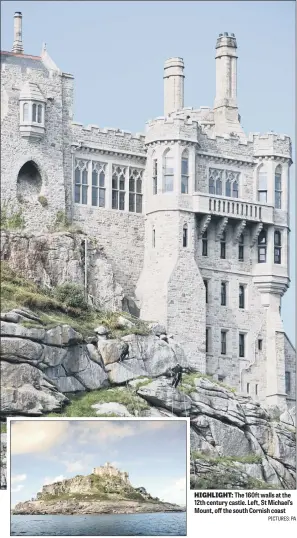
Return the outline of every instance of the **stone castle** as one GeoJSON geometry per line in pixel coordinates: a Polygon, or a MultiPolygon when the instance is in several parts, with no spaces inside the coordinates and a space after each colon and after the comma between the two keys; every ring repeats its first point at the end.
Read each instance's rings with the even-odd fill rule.
{"type": "Polygon", "coordinates": [[[79,226],[89,237],[96,237],[112,266],[117,280],[128,297],[135,302],[142,319],[160,321],[184,348],[191,364],[218,380],[271,405],[293,405],[295,398],[295,350],[285,333],[281,317],[281,298],[289,286],[289,172],[292,162],[290,137],[273,133],[245,135],[241,125],[237,102],[237,43],[234,34],[220,34],[216,43],[216,95],[213,108],[184,108],[184,63],[182,58],[171,58],[164,63],[164,115],[148,122],[145,134],[136,134],[112,128],[100,128],[96,125],[84,126],[73,121],[73,76],[60,70],[49,55],[44,44],[40,57],[24,53],[22,38],[22,15],[18,11],[14,17],[14,39],[12,52],[2,52],[1,91],[1,158],[2,199],[16,211],[21,210],[27,231],[47,232],[60,211],[65,213],[69,222],[79,226]]]}
{"type": "Polygon", "coordinates": [[[117,477],[121,478],[122,481],[128,484],[130,484],[129,479],[129,474],[126,472],[122,472],[116,468],[111,464],[108,461],[104,466],[96,467],[93,470],[93,474],[104,477],[117,477]]]}

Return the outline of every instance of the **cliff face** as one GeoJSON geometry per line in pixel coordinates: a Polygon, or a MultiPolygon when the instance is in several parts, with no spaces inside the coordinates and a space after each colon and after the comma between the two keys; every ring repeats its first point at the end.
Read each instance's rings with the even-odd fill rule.
{"type": "Polygon", "coordinates": [[[86,514],[95,513],[120,513],[153,512],[182,511],[181,507],[177,505],[169,503],[163,503],[157,498],[152,497],[143,487],[135,488],[129,484],[120,476],[100,476],[92,474],[87,476],[79,476],[59,482],[44,486],[41,492],[38,493],[35,500],[17,504],[13,511],[14,514],[74,514],[82,513],[86,514]]]}

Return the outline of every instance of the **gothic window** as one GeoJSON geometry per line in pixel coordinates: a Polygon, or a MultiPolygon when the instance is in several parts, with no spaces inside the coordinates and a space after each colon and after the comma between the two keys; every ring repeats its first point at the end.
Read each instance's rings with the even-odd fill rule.
{"type": "Polygon", "coordinates": [[[142,182],[143,170],[135,168],[130,168],[129,173],[129,211],[133,212],[142,213],[142,182]]]}
{"type": "Polygon", "coordinates": [[[238,253],[238,260],[240,261],[244,261],[244,236],[242,233],[239,238],[238,253]]]}
{"type": "Polygon", "coordinates": [[[258,170],[258,201],[262,203],[267,203],[267,173],[263,165],[262,164],[258,170]]]}
{"type": "Polygon", "coordinates": [[[25,122],[29,121],[29,105],[28,103],[24,103],[23,106],[23,121],[25,122]]]}
{"type": "Polygon", "coordinates": [[[239,196],[238,186],[238,182],[236,181],[234,181],[232,185],[232,197],[234,198],[238,198],[239,196]]]}
{"type": "Polygon", "coordinates": [[[222,355],[226,355],[227,341],[227,331],[223,330],[221,330],[221,353],[222,355]]]}
{"type": "Polygon", "coordinates": [[[277,264],[281,264],[281,232],[279,231],[275,231],[274,234],[274,263],[277,264]]]}
{"type": "Polygon", "coordinates": [[[203,233],[202,238],[202,256],[207,256],[208,254],[208,243],[207,234],[207,230],[203,233]]]}
{"type": "Polygon", "coordinates": [[[220,257],[221,259],[225,259],[226,257],[226,234],[225,230],[222,234],[220,242],[220,257]]]}
{"type": "Polygon", "coordinates": [[[244,309],[245,307],[245,287],[243,285],[239,285],[239,308],[244,309]]]}
{"type": "Polygon", "coordinates": [[[231,182],[228,178],[225,185],[225,193],[226,197],[231,197],[231,182]]]}
{"type": "Polygon", "coordinates": [[[226,282],[221,282],[221,304],[222,306],[226,306],[227,294],[227,286],[226,282]]]}
{"type": "Polygon", "coordinates": [[[188,227],[186,223],[183,227],[183,247],[187,247],[188,245],[188,227]]]}
{"type": "Polygon", "coordinates": [[[188,152],[189,151],[185,150],[182,155],[181,168],[181,193],[184,194],[188,194],[188,183],[189,175],[188,166],[189,168],[188,159],[188,152]]]}
{"type": "Polygon", "coordinates": [[[221,195],[222,193],[222,184],[223,170],[216,169],[210,168],[209,171],[209,193],[212,194],[216,194],[221,195]]]}
{"type": "Polygon", "coordinates": [[[229,171],[231,170],[226,170],[225,173],[225,196],[229,197],[238,198],[239,196],[239,172],[229,171]]]}
{"type": "Polygon", "coordinates": [[[174,157],[173,153],[169,150],[167,150],[164,155],[164,182],[163,189],[164,187],[164,192],[172,192],[174,188],[174,157]]]}
{"type": "Polygon", "coordinates": [[[282,180],[281,176],[282,174],[282,170],[280,165],[279,164],[276,168],[275,173],[275,208],[277,209],[281,209],[282,187],[282,180]]]}
{"type": "Polygon", "coordinates": [[[32,108],[32,122],[38,123],[42,123],[42,105],[40,104],[33,103],[32,108]]]}
{"type": "Polygon", "coordinates": [[[157,185],[158,167],[158,163],[157,159],[154,159],[153,162],[153,193],[154,195],[157,194],[157,185]]]}
{"type": "Polygon", "coordinates": [[[75,163],[75,203],[84,204],[88,204],[88,167],[89,161],[77,159],[75,163]]]}
{"type": "Polygon", "coordinates": [[[262,230],[259,235],[258,238],[258,263],[266,263],[266,259],[267,241],[267,232],[264,230],[262,230]]]}
{"type": "Polygon", "coordinates": [[[105,189],[106,163],[103,163],[94,161],[92,164],[92,205],[94,206],[105,207],[105,189]]]}
{"type": "Polygon", "coordinates": [[[239,357],[243,358],[244,356],[245,358],[245,334],[241,333],[239,333],[239,357]]]}
{"type": "Polygon", "coordinates": [[[125,210],[125,181],[126,167],[117,165],[112,165],[112,209],[125,210]]]}

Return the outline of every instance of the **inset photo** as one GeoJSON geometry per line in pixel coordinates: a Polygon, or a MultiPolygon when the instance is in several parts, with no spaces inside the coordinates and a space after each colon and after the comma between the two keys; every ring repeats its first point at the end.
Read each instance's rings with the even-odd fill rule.
{"type": "Polygon", "coordinates": [[[187,470],[187,419],[144,419],[140,420],[130,419],[79,419],[22,419],[10,421],[10,436],[11,459],[10,464],[11,514],[11,536],[138,536],[186,536],[187,470]]]}

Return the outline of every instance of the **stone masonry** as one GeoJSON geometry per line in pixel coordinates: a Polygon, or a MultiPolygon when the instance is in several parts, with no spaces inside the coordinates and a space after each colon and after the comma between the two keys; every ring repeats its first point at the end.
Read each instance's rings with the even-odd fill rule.
{"type": "Polygon", "coordinates": [[[290,138],[285,135],[252,133],[246,136],[240,123],[237,102],[237,43],[234,34],[219,34],[216,45],[216,96],[213,108],[202,107],[198,110],[184,107],[184,63],[182,58],[172,58],[166,61],[164,69],[164,115],[148,122],[145,134],[133,134],[117,129],[83,125],[73,121],[73,76],[62,72],[52,60],[44,45],[40,56],[32,56],[23,51],[21,29],[22,15],[16,13],[13,52],[2,52],[1,91],[1,156],[2,202],[8,215],[22,214],[26,233],[50,233],[63,214],[68,222],[96,240],[123,291],[124,301],[145,320],[161,322],[186,351],[189,363],[195,368],[268,404],[293,405],[295,398],[295,350],[285,334],[281,318],[281,299],[289,285],[289,170],[292,163],[290,138]]]}

